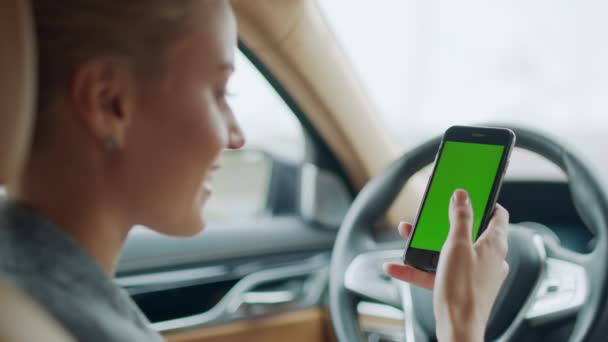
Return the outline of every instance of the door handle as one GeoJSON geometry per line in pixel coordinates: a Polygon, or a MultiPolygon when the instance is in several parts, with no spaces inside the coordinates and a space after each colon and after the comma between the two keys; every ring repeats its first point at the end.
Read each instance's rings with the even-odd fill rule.
{"type": "Polygon", "coordinates": [[[257,305],[262,304],[266,305],[277,304],[284,304],[293,302],[298,298],[297,291],[293,290],[278,290],[276,291],[251,291],[247,292],[242,295],[242,304],[253,305],[257,305]]]}

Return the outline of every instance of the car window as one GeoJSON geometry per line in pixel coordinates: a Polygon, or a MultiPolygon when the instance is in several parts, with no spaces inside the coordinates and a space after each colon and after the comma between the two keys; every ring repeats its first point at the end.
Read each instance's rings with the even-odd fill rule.
{"type": "MultiPolygon", "coordinates": [[[[507,123],[537,128],[563,139],[599,167],[608,167],[608,156],[605,152],[603,138],[608,127],[608,51],[608,21],[604,20],[608,3],[599,1],[567,2],[515,0],[501,3],[467,0],[455,2],[444,0],[414,1],[319,0],[320,5],[371,96],[378,106],[388,131],[407,148],[440,133],[453,124],[507,123]]],[[[530,163],[512,163],[512,168],[519,168],[524,175],[543,175],[535,161],[530,163]]],[[[532,158],[526,154],[519,158],[532,158]]]]}
{"type": "Polygon", "coordinates": [[[300,161],[304,160],[305,144],[303,130],[297,118],[265,78],[243,53],[239,51],[236,56],[236,66],[235,73],[231,79],[228,86],[230,105],[246,135],[247,141],[245,149],[257,149],[267,151],[281,157],[294,161],[300,161]]]}

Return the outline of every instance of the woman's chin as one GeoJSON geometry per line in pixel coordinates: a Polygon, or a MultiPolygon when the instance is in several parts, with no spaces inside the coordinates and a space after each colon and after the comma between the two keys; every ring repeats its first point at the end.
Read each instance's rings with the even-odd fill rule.
{"type": "Polygon", "coordinates": [[[197,235],[201,233],[204,229],[206,225],[206,221],[204,219],[201,215],[194,215],[190,219],[179,222],[175,222],[171,224],[155,225],[149,225],[150,228],[158,233],[169,236],[178,237],[189,237],[197,235]]]}
{"type": "Polygon", "coordinates": [[[206,222],[202,216],[203,215],[197,215],[197,217],[193,219],[194,220],[190,223],[183,226],[179,233],[179,236],[187,237],[197,235],[201,233],[204,229],[206,225],[206,222]]]}
{"type": "Polygon", "coordinates": [[[200,234],[204,229],[207,223],[204,214],[203,206],[204,206],[208,198],[208,193],[199,193],[193,204],[190,212],[178,218],[174,217],[170,222],[165,221],[165,224],[150,225],[154,231],[166,235],[178,237],[191,237],[200,234]]]}

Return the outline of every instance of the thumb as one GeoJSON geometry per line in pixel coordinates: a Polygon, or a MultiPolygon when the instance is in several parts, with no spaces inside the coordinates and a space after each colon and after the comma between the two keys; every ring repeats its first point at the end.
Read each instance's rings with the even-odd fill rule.
{"type": "Polygon", "coordinates": [[[472,244],[473,209],[472,208],[471,201],[468,194],[465,190],[459,189],[454,192],[454,193],[450,201],[449,211],[450,229],[448,240],[465,240],[472,244]]]}

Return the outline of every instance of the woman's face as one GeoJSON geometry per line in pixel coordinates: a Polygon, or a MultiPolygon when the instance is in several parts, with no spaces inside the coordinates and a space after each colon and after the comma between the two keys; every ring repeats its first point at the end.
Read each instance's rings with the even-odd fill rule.
{"type": "Polygon", "coordinates": [[[244,143],[244,138],[226,99],[226,87],[234,67],[234,56],[237,39],[236,23],[229,4],[222,0],[192,2],[191,27],[189,32],[172,44],[167,51],[166,62],[160,76],[136,81],[135,100],[121,155],[123,166],[124,203],[134,223],[145,225],[163,234],[176,235],[191,235],[200,232],[205,225],[201,209],[211,194],[210,178],[219,165],[218,158],[223,149],[240,148],[244,143]]]}

